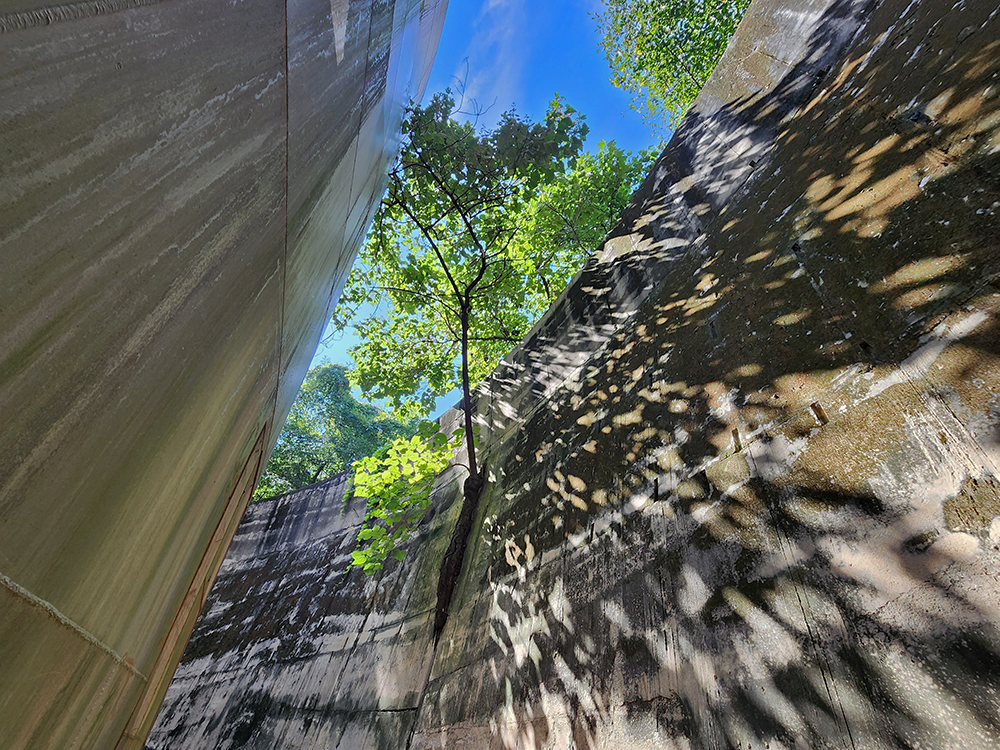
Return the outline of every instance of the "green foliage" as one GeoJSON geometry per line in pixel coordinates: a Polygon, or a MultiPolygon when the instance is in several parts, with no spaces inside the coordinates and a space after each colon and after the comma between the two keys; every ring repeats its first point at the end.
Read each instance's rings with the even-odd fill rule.
{"type": "Polygon", "coordinates": [[[603,47],[612,71],[612,84],[634,94],[633,107],[656,127],[666,119],[672,127],[677,125],[713,71],[751,0],[604,0],[605,12],[597,16],[603,47]]]}
{"type": "Polygon", "coordinates": [[[379,570],[390,553],[398,560],[403,560],[404,552],[399,547],[409,538],[415,525],[429,505],[431,490],[436,476],[445,469],[463,439],[463,433],[460,429],[449,438],[439,431],[436,423],[424,422],[418,435],[397,438],[386,448],[377,454],[355,462],[354,495],[369,500],[365,521],[356,539],[363,544],[352,553],[351,567],[360,567],[367,576],[379,570]]]}
{"type": "Polygon", "coordinates": [[[305,487],[344,471],[360,458],[374,453],[395,437],[412,435],[417,429],[416,423],[399,421],[390,417],[374,406],[361,403],[352,395],[347,368],[340,365],[321,365],[310,370],[294,403],[260,482],[254,493],[254,501],[305,487]]]}
{"type": "Polygon", "coordinates": [[[352,349],[355,381],[368,396],[391,401],[395,412],[411,417],[431,412],[437,397],[462,386],[465,428],[450,440],[430,432],[408,441],[396,441],[386,453],[356,463],[355,493],[369,499],[368,514],[351,564],[369,573],[379,570],[390,553],[402,559],[401,545],[427,507],[434,478],[464,439],[470,474],[462,513],[473,507],[484,483],[478,468],[470,391],[526,333],[613,225],[654,154],[627,155],[612,144],[602,144],[597,154],[580,154],[586,132],[583,118],[557,98],[542,123],[529,123],[508,111],[494,130],[477,132],[472,122],[458,121],[454,98],[447,92],[435,96],[425,109],[411,104],[406,113],[401,150],[390,172],[387,192],[376,214],[374,226],[349,279],[333,322],[342,327],[353,321],[359,305],[374,304],[377,313],[354,324],[362,343],[352,349]]]}
{"type": "Polygon", "coordinates": [[[524,336],[612,226],[653,159],[651,151],[634,156],[603,142],[597,154],[579,154],[586,130],[582,116],[556,98],[543,122],[531,124],[507,112],[495,130],[477,133],[472,123],[457,121],[453,97],[448,93],[435,96],[425,109],[414,105],[407,110],[402,150],[392,170],[387,194],[377,212],[372,232],[355,265],[334,319],[341,327],[352,321],[354,309],[366,301],[377,305],[380,313],[355,324],[362,343],[352,350],[355,383],[371,398],[388,399],[396,412],[410,416],[430,413],[439,397],[463,384],[463,339],[470,385],[474,385],[493,370],[501,358],[524,336]]]}
{"type": "Polygon", "coordinates": [[[493,131],[477,132],[472,122],[455,120],[456,106],[450,91],[434,96],[426,107],[411,105],[406,112],[400,153],[390,172],[388,190],[377,212],[373,228],[348,281],[335,322],[346,325],[358,303],[372,302],[383,307],[384,314],[361,322],[355,327],[363,343],[353,350],[355,383],[370,397],[390,400],[396,412],[410,416],[430,413],[436,398],[462,383],[461,360],[466,364],[471,383],[482,379],[530,325],[522,306],[531,286],[519,269],[524,260],[511,252],[511,240],[517,232],[517,218],[535,189],[565,171],[582,147],[587,128],[576,112],[556,98],[542,123],[531,123],[508,111],[493,131]]]}
{"type": "Polygon", "coordinates": [[[651,148],[634,155],[617,147],[615,143],[600,141],[597,153],[583,153],[577,159],[573,168],[542,185],[526,203],[518,217],[519,231],[512,243],[512,249],[519,259],[522,274],[535,274],[534,283],[526,283],[524,310],[529,326],[543,314],[592,252],[618,221],[634,190],[652,167],[659,149],[651,148]]]}

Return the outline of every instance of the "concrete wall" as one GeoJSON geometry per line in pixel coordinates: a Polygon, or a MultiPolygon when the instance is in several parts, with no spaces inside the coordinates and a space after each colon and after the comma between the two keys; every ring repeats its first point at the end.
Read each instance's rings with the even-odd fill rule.
{"type": "Polygon", "coordinates": [[[450,470],[434,511],[420,534],[420,545],[431,552],[407,559],[408,575],[394,574],[376,581],[343,574],[365,509],[356,503],[344,505],[347,477],[342,475],[305,490],[251,504],[237,532],[148,739],[147,748],[378,748],[397,750],[405,744],[432,658],[428,644],[435,603],[437,565],[449,542],[458,470],[450,470]]]}
{"type": "Polygon", "coordinates": [[[380,179],[394,146],[402,105],[426,85],[447,2],[288,0],[181,0],[67,3],[15,0],[0,15],[0,461],[0,746],[6,748],[141,748],[191,627],[302,378],[380,192],[380,179]]]}
{"type": "Polygon", "coordinates": [[[990,3],[756,0],[715,74],[612,235],[527,340],[478,391],[491,473],[445,631],[436,647],[431,633],[437,570],[456,516],[461,469],[450,469],[439,484],[435,509],[402,565],[390,565],[378,579],[342,578],[361,509],[337,516],[343,486],[331,483],[261,505],[209,603],[150,739],[149,749],[219,747],[294,747],[671,748],[992,748],[1000,736],[1000,350],[996,328],[1000,282],[1000,12],[990,3]]]}

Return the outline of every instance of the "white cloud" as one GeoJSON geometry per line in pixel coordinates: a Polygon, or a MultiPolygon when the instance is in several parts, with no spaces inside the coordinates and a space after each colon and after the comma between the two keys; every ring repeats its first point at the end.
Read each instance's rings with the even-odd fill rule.
{"type": "Polygon", "coordinates": [[[473,99],[482,107],[492,107],[479,123],[490,126],[521,97],[523,90],[521,83],[530,49],[526,20],[526,0],[485,0],[473,27],[473,32],[465,53],[468,60],[468,69],[463,63],[454,74],[458,80],[466,79],[465,97],[467,102],[473,99]]]}

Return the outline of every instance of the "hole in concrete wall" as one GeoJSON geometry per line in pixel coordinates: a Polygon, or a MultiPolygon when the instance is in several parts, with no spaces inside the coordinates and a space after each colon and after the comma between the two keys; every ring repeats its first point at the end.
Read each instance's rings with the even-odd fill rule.
{"type": "Polygon", "coordinates": [[[867,341],[862,341],[859,345],[864,354],[865,354],[872,364],[880,364],[880,359],[871,345],[867,341]]]}

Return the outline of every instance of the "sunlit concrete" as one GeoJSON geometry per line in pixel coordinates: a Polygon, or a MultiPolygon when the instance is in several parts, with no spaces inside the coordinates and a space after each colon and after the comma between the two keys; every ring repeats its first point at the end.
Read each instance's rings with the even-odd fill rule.
{"type": "Polygon", "coordinates": [[[380,192],[383,170],[394,149],[403,104],[425,86],[447,3],[292,0],[281,2],[201,0],[68,2],[8,2],[0,17],[0,488],[0,742],[2,748],[141,748],[185,642],[300,383],[380,192]]]}

